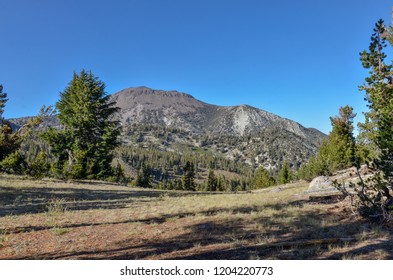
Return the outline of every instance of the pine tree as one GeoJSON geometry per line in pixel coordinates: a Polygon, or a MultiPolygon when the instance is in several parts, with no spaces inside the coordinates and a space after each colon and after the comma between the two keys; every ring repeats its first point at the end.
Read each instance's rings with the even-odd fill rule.
{"type": "Polygon", "coordinates": [[[24,158],[18,150],[15,150],[15,151],[11,153],[1,161],[0,162],[0,166],[2,170],[8,173],[11,173],[21,175],[26,173],[27,167],[24,158]]]}
{"type": "Polygon", "coordinates": [[[37,155],[37,156],[31,165],[32,175],[34,178],[39,179],[45,177],[46,174],[49,168],[48,167],[47,158],[46,154],[42,151],[40,151],[37,155]]]}
{"type": "Polygon", "coordinates": [[[150,188],[151,186],[151,180],[152,170],[150,166],[143,163],[140,170],[139,169],[137,180],[137,186],[143,187],[146,188],[150,188]]]}
{"type": "Polygon", "coordinates": [[[268,171],[265,169],[261,167],[256,170],[252,183],[252,188],[255,189],[265,188],[271,186],[275,184],[274,179],[270,176],[268,171]]]}
{"type": "Polygon", "coordinates": [[[216,191],[217,189],[217,179],[215,175],[213,170],[211,169],[210,168],[208,175],[207,185],[207,189],[210,191],[216,191]]]}
{"type": "Polygon", "coordinates": [[[290,169],[289,165],[287,161],[284,161],[280,172],[279,178],[279,182],[282,184],[286,184],[290,182],[292,178],[291,170],[290,169]]]}
{"type": "Polygon", "coordinates": [[[330,158],[331,156],[334,164],[333,168],[336,170],[354,166],[356,164],[355,153],[355,139],[353,135],[353,119],[357,116],[353,112],[353,108],[349,106],[339,107],[339,115],[334,117],[330,118],[332,126],[332,131],[329,136],[331,151],[330,158]]]}
{"type": "Polygon", "coordinates": [[[332,130],[328,137],[322,143],[317,154],[308,161],[307,165],[300,167],[298,174],[299,178],[309,180],[313,179],[316,176],[324,175],[329,176],[334,172],[338,170],[359,165],[359,160],[356,151],[357,148],[355,139],[353,133],[353,119],[357,115],[353,113],[353,108],[349,106],[343,106],[345,107],[340,107],[338,115],[330,118],[332,126],[332,130]]]}
{"type": "Polygon", "coordinates": [[[195,175],[195,171],[194,164],[191,162],[189,161],[188,160],[183,168],[182,184],[184,190],[190,190],[194,191],[195,189],[195,181],[194,183],[195,175]]]}
{"type": "Polygon", "coordinates": [[[60,99],[56,105],[59,120],[64,129],[62,130],[51,129],[43,134],[43,138],[47,140],[52,148],[52,152],[56,155],[58,160],[57,169],[68,177],[75,178],[89,178],[102,179],[106,178],[112,174],[111,164],[113,157],[113,150],[119,145],[118,138],[120,131],[118,122],[113,120],[114,115],[119,109],[116,107],[114,102],[109,102],[109,97],[105,92],[105,84],[102,82],[90,72],[82,70],[80,74],[74,73],[73,78],[67,87],[60,95],[60,99]]]}
{"type": "Polygon", "coordinates": [[[369,70],[369,76],[365,79],[365,83],[359,89],[365,92],[369,110],[365,115],[368,122],[368,140],[378,148],[378,154],[372,162],[372,167],[377,172],[371,183],[361,181],[361,188],[359,192],[359,196],[362,203],[362,207],[361,212],[365,214],[379,215],[383,216],[384,220],[393,220],[393,198],[391,193],[393,190],[393,92],[393,65],[385,63],[386,55],[383,50],[387,47],[387,38],[393,47],[393,38],[392,27],[387,29],[382,19],[375,24],[374,32],[371,37],[371,42],[368,51],[364,51],[360,54],[363,67],[369,70]]]}

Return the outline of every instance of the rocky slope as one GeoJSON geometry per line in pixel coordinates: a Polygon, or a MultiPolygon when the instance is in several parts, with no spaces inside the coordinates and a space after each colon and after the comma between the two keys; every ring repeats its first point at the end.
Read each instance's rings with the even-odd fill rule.
{"type": "MultiPolygon", "coordinates": [[[[127,145],[135,145],[163,150],[182,152],[186,150],[194,150],[200,148],[231,159],[247,163],[254,167],[263,166],[270,169],[279,168],[284,160],[288,160],[295,169],[317,151],[319,145],[326,135],[313,128],[306,128],[296,122],[247,105],[233,106],[218,106],[205,103],[196,99],[189,94],[173,91],[154,90],[146,87],[134,87],[125,89],[110,96],[111,98],[121,110],[116,117],[121,121],[124,129],[123,142],[127,145]]],[[[19,127],[25,122],[26,118],[9,120],[19,127]]],[[[47,125],[54,126],[58,125],[57,119],[53,117],[47,125]]]]}
{"type": "Polygon", "coordinates": [[[146,87],[137,87],[125,89],[112,95],[112,99],[121,110],[118,116],[130,137],[134,136],[132,143],[139,142],[141,146],[157,147],[161,150],[179,150],[178,144],[191,147],[202,147],[213,151],[226,157],[246,162],[255,167],[262,165],[267,168],[279,168],[284,160],[289,161],[295,169],[316,152],[319,145],[326,135],[313,128],[306,128],[294,121],[283,118],[271,113],[247,105],[233,106],[218,106],[205,103],[196,99],[189,94],[173,91],[154,90],[146,87]],[[170,129],[176,129],[174,134],[170,129]]]}
{"type": "Polygon", "coordinates": [[[116,102],[117,106],[121,108],[120,119],[124,125],[138,123],[154,124],[167,127],[176,127],[191,132],[199,134],[204,133],[239,136],[243,136],[253,132],[268,128],[275,128],[284,130],[295,134],[301,137],[317,142],[324,138],[324,134],[315,129],[309,129],[305,128],[298,123],[291,120],[285,119],[273,114],[247,105],[233,106],[218,106],[205,103],[196,99],[190,95],[176,91],[171,91],[155,90],[145,87],[127,88],[126,89],[112,95],[112,101],[116,102]]]}

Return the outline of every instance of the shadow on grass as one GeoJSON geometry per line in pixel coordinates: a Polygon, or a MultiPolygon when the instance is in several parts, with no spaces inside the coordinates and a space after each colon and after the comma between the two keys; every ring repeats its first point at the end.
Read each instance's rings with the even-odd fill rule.
{"type": "Polygon", "coordinates": [[[114,209],[123,208],[135,201],[142,202],[152,198],[158,198],[163,195],[172,197],[194,195],[206,195],[206,193],[166,191],[156,190],[101,190],[95,190],[77,187],[73,188],[45,187],[34,187],[18,188],[3,186],[0,185],[0,217],[11,215],[17,215],[39,213],[45,212],[49,201],[54,200],[61,200],[69,211],[79,210],[100,209],[114,209]]]}
{"type": "MultiPolygon", "coordinates": [[[[183,212],[179,213],[169,214],[162,215],[158,217],[152,217],[141,219],[128,219],[116,221],[107,222],[89,223],[85,223],[65,224],[60,227],[67,229],[77,228],[91,226],[114,225],[133,223],[157,224],[161,224],[167,221],[167,220],[180,219],[187,217],[200,216],[200,215],[207,216],[214,216],[218,214],[227,214],[231,215],[242,214],[249,214],[254,211],[260,211],[264,209],[270,208],[276,210],[280,210],[286,206],[282,205],[271,205],[271,206],[230,208],[213,208],[206,211],[190,212],[183,212]]],[[[25,226],[27,227],[7,228],[7,231],[11,233],[19,233],[35,231],[47,230],[53,228],[50,226],[25,226]]],[[[300,201],[296,201],[285,205],[299,205],[300,201]]],[[[118,204],[115,208],[119,208],[118,204]]],[[[302,204],[305,201],[301,201],[302,204]]],[[[302,205],[298,207],[302,207],[302,205]]]]}
{"type": "Polygon", "coordinates": [[[138,221],[147,222],[163,223],[169,218],[181,218],[190,215],[203,215],[207,216],[226,213],[231,214],[241,213],[245,214],[266,209],[283,210],[274,217],[268,218],[259,217],[252,220],[253,225],[260,226],[263,230],[251,227],[249,218],[226,215],[224,219],[210,219],[192,224],[187,229],[187,233],[172,236],[168,238],[149,238],[145,236],[140,239],[130,238],[123,240],[104,249],[93,248],[89,250],[49,253],[27,257],[31,259],[144,259],[148,258],[169,259],[222,259],[226,260],[233,259],[243,260],[250,259],[316,259],[320,258],[335,259],[341,259],[347,256],[357,257],[363,255],[367,256],[378,250],[384,252],[384,258],[393,259],[393,245],[389,232],[389,241],[376,239],[373,245],[363,241],[358,237],[363,234],[365,230],[370,230],[371,225],[364,221],[352,219],[338,219],[331,214],[322,212],[316,210],[300,212],[296,215],[284,210],[289,206],[295,205],[301,208],[306,201],[297,202],[289,204],[272,204],[259,209],[254,207],[222,208],[207,212],[166,215],[157,218],[138,221]],[[313,243],[313,240],[330,240],[326,243],[313,243]]]}

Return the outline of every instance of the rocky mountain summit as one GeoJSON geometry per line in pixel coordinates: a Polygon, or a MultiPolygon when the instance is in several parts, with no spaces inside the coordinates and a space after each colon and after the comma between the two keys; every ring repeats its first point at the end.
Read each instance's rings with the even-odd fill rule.
{"type": "Polygon", "coordinates": [[[111,101],[114,101],[121,110],[119,115],[123,125],[137,123],[141,123],[154,124],[166,127],[176,127],[191,132],[199,134],[205,133],[218,134],[225,134],[235,136],[245,136],[264,129],[273,128],[281,129],[292,133],[302,138],[308,139],[314,142],[318,142],[326,136],[324,134],[315,129],[309,129],[304,127],[298,123],[291,120],[285,119],[263,110],[248,105],[230,106],[218,106],[205,103],[196,99],[189,94],[173,91],[154,90],[146,87],[136,87],[125,89],[112,95],[111,101]]]}

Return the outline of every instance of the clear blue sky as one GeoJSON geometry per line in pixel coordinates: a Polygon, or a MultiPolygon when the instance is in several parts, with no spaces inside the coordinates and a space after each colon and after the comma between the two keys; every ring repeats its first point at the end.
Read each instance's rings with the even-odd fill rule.
{"type": "Polygon", "coordinates": [[[307,127],[314,127],[326,133],[330,130],[329,116],[336,115],[339,106],[349,104],[360,114],[366,107],[358,87],[366,74],[359,61],[359,52],[367,48],[374,24],[380,17],[390,22],[393,2],[389,0],[237,0],[112,0],[108,1],[88,0],[0,0],[0,80],[9,96],[4,116],[9,118],[36,114],[41,106],[54,104],[72,77],[73,72],[88,69],[106,83],[108,94],[114,93],[124,88],[143,85],[157,89],[176,90],[186,92],[203,101],[219,105],[231,105],[248,104],[297,121],[307,127]]]}

